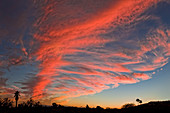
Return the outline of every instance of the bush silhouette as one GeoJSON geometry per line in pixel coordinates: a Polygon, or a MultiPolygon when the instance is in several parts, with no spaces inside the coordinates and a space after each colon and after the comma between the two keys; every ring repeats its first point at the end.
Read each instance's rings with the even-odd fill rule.
{"type": "Polygon", "coordinates": [[[86,108],[87,109],[91,108],[89,107],[87,103],[86,108]]]}
{"type": "Polygon", "coordinates": [[[100,110],[103,109],[101,106],[97,106],[96,109],[100,110]]]}
{"type": "Polygon", "coordinates": [[[34,108],[42,107],[41,103],[38,101],[37,102],[35,101],[31,98],[26,102],[23,102],[19,104],[18,105],[19,108],[27,108],[30,107],[28,108],[36,107],[34,108]]]}
{"type": "Polygon", "coordinates": [[[42,106],[39,101],[38,101],[34,103],[34,107],[42,107],[42,106]]]}
{"type": "Polygon", "coordinates": [[[0,107],[9,108],[13,107],[12,106],[13,101],[8,98],[1,99],[0,97],[0,107]]]}
{"type": "Polygon", "coordinates": [[[52,106],[55,108],[59,106],[58,104],[54,103],[52,103],[52,106]]]}
{"type": "Polygon", "coordinates": [[[35,102],[34,101],[31,97],[27,102],[28,103],[26,103],[28,107],[33,107],[35,102]]]}
{"type": "Polygon", "coordinates": [[[122,108],[126,108],[135,107],[135,104],[133,103],[128,103],[124,105],[123,104],[122,108]]]}

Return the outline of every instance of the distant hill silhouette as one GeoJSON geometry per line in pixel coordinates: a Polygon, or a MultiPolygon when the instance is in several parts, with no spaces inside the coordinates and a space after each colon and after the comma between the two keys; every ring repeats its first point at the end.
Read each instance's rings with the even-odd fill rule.
{"type": "Polygon", "coordinates": [[[0,113],[158,113],[170,113],[170,101],[154,101],[147,103],[136,106],[132,105],[132,104],[125,104],[125,105],[122,109],[111,108],[103,109],[102,107],[98,106],[95,108],[91,108],[88,106],[87,108],[87,106],[83,108],[73,107],[68,107],[53,103],[51,107],[48,107],[40,105],[40,102],[36,102],[32,100],[31,99],[26,102],[23,102],[23,104],[19,104],[18,108],[12,107],[9,103],[13,102],[12,101],[5,99],[0,99],[0,113]],[[32,102],[31,106],[30,107],[30,102],[32,102]],[[126,105],[129,106],[127,108],[126,105]],[[7,101],[7,105],[6,103],[7,101]],[[10,106],[7,106],[8,105],[10,106]]]}
{"type": "Polygon", "coordinates": [[[170,101],[151,101],[151,102],[144,104],[143,104],[136,106],[125,109],[121,109],[121,113],[170,113],[170,101]]]}

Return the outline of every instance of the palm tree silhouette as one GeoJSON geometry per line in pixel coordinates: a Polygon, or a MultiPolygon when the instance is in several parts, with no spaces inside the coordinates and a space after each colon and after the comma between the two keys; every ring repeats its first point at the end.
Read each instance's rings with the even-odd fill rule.
{"type": "Polygon", "coordinates": [[[14,94],[16,95],[14,95],[16,102],[16,106],[17,108],[17,103],[20,95],[19,92],[20,91],[16,91],[14,94]]]}

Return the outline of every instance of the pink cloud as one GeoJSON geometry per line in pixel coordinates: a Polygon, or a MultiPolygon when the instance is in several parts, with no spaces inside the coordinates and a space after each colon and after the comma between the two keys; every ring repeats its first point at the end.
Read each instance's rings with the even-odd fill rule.
{"type": "Polygon", "coordinates": [[[133,74],[134,78],[142,79],[143,80],[147,80],[151,78],[151,77],[146,74],[142,73],[133,73],[132,76],[133,74]]]}
{"type": "Polygon", "coordinates": [[[138,80],[133,78],[133,77],[123,75],[119,75],[121,76],[117,76],[113,78],[115,79],[117,83],[130,84],[135,83],[140,81],[138,80]]]}
{"type": "MultiPolygon", "coordinates": [[[[90,49],[98,47],[103,48],[106,43],[120,40],[113,37],[114,38],[105,38],[99,35],[104,34],[110,32],[109,28],[113,28],[119,26],[127,25],[135,21],[139,15],[151,6],[157,2],[153,0],[143,2],[142,0],[137,2],[131,1],[126,2],[122,1],[118,2],[107,9],[100,10],[100,13],[96,13],[96,15],[92,16],[84,21],[78,19],[74,20],[70,19],[69,22],[74,21],[77,23],[64,26],[57,26],[56,20],[52,19],[53,18],[60,19],[56,17],[56,12],[57,7],[54,7],[52,3],[44,7],[44,16],[37,21],[40,21],[34,25],[41,30],[34,34],[34,38],[40,42],[40,47],[35,53],[37,60],[41,61],[40,68],[41,70],[36,76],[40,77],[40,81],[38,82],[34,88],[33,95],[39,95],[43,93],[47,86],[54,84],[53,79],[54,76],[61,80],[65,81],[74,80],[73,84],[77,85],[82,88],[90,88],[91,90],[80,89],[76,86],[69,88],[63,82],[62,84],[65,91],[58,92],[69,93],[69,96],[60,96],[60,98],[65,99],[70,97],[74,97],[78,96],[83,95],[93,94],[109,88],[106,84],[115,84],[117,87],[119,82],[124,84],[140,82],[138,79],[146,80],[150,78],[145,74],[139,74],[137,73],[133,74],[133,77],[129,76],[121,75],[120,72],[133,73],[132,69],[128,65],[138,64],[144,62],[139,59],[134,61],[132,57],[140,58],[143,54],[156,48],[158,46],[148,38],[147,45],[141,44],[141,50],[136,50],[136,54],[135,56],[124,53],[126,52],[118,51],[114,52],[110,51],[105,51],[106,55],[96,51],[89,51],[90,49]],[[112,57],[115,58],[124,58],[130,61],[116,62],[119,60],[114,60],[115,62],[109,62],[108,59],[112,57]],[[79,53],[88,55],[92,55],[92,58],[82,58],[74,57],[79,53]],[[79,75],[81,78],[73,77],[60,77],[61,72],[67,75],[74,74],[79,75]],[[76,69],[72,70],[66,69],[62,69],[62,67],[66,67],[72,66],[76,69]],[[78,62],[68,61],[67,59],[71,58],[80,61],[78,62]],[[46,28],[41,26],[45,26],[45,23],[53,24],[46,28]],[[86,68],[84,70],[76,66],[81,65],[86,68]],[[119,74],[119,76],[117,76],[111,72],[119,74]],[[74,55],[69,57],[66,55],[74,55]],[[93,77],[97,75],[99,77],[93,77]]],[[[135,70],[144,71],[153,70],[156,68],[149,65],[147,66],[149,67],[141,66],[140,67],[135,70]]],[[[74,15],[77,13],[72,10],[68,13],[74,15]]],[[[163,42],[158,45],[165,46],[163,42]]],[[[166,36],[161,32],[159,33],[166,36]]],[[[84,18],[83,16],[79,19],[84,18]]]]}
{"type": "Polygon", "coordinates": [[[150,18],[147,16],[140,16],[159,1],[152,0],[142,1],[144,0],[132,1],[128,1],[124,2],[124,0],[108,2],[102,5],[98,2],[92,1],[81,4],[82,3],[69,4],[64,0],[62,2],[52,1],[42,3],[34,0],[34,3],[38,9],[42,11],[38,18],[34,24],[34,35],[33,33],[34,40],[30,41],[31,47],[36,45],[37,49],[33,50],[24,47],[24,44],[21,40],[22,46],[21,50],[24,57],[22,57],[11,59],[12,64],[22,63],[23,59],[29,55],[29,59],[36,60],[39,64],[38,68],[39,72],[34,76],[37,78],[32,85],[30,81],[27,83],[19,83],[25,86],[20,89],[30,89],[26,93],[31,93],[34,99],[45,100],[49,98],[62,103],[66,102],[73,97],[98,93],[106,89],[117,87],[121,84],[131,84],[139,82],[142,80],[146,80],[152,78],[144,72],[148,71],[152,71],[168,63],[169,47],[168,39],[169,31],[165,31],[162,27],[156,29],[154,28],[140,40],[136,41],[137,36],[130,39],[128,38],[132,36],[131,33],[137,29],[137,24],[150,18]],[[147,53],[154,54],[151,56],[147,55],[147,53]],[[142,73],[134,72],[136,71],[142,71],[142,73]]]}
{"type": "Polygon", "coordinates": [[[170,56],[170,43],[168,43],[168,49],[166,55],[169,56],[170,56]]]}
{"type": "Polygon", "coordinates": [[[161,57],[157,56],[159,57],[156,57],[153,61],[154,64],[158,63],[162,63],[168,61],[168,57],[166,58],[162,56],[161,57]]]}

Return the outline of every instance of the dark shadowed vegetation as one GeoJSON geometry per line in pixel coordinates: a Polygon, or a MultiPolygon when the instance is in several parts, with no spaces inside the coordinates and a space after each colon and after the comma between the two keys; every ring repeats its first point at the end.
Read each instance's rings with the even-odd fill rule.
{"type": "Polygon", "coordinates": [[[100,106],[96,106],[95,108],[91,108],[91,107],[87,105],[83,108],[73,107],[63,106],[56,103],[52,103],[52,106],[43,106],[39,101],[35,101],[31,98],[25,102],[19,103],[17,108],[15,107],[15,103],[11,100],[7,98],[1,99],[0,97],[0,113],[153,113],[157,112],[164,113],[169,113],[170,111],[170,101],[164,101],[150,102],[145,104],[141,104],[137,106],[136,105],[132,103],[128,103],[124,105],[123,105],[121,109],[111,108],[107,108],[105,109],[100,106]]]}
{"type": "Polygon", "coordinates": [[[124,105],[123,104],[122,108],[128,108],[135,107],[135,104],[133,103],[129,103],[124,105]]]}

